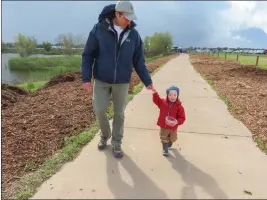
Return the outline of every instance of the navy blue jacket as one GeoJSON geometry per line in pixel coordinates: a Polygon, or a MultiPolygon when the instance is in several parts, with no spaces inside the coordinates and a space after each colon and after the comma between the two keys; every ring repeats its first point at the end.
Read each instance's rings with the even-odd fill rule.
{"type": "Polygon", "coordinates": [[[144,52],[143,47],[143,43],[139,34],[135,28],[136,24],[133,22],[122,32],[119,41],[115,30],[114,30],[111,18],[110,19],[106,18],[108,9],[116,5],[111,5],[105,7],[99,16],[99,20],[90,32],[89,36],[82,55],[82,82],[90,82],[92,77],[96,79],[110,84],[125,83],[129,83],[131,78],[131,74],[134,68],[144,85],[147,86],[152,84],[151,78],[145,64],[144,52]]]}

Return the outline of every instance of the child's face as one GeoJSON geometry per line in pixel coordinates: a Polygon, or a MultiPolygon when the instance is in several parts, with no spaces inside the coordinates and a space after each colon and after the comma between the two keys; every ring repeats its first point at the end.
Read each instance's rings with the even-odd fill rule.
{"type": "Polygon", "coordinates": [[[174,102],[177,100],[178,96],[177,91],[176,90],[172,90],[168,93],[168,97],[169,101],[174,102]]]}

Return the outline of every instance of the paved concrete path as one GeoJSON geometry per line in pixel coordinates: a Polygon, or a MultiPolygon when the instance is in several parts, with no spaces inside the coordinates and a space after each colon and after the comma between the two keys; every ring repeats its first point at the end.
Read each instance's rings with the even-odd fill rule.
{"type": "Polygon", "coordinates": [[[40,199],[74,198],[78,199],[111,198],[115,199],[122,198],[153,198],[158,199],[177,198],[267,198],[267,157],[256,146],[251,138],[251,134],[245,126],[230,115],[224,102],[219,99],[215,92],[194,70],[189,61],[188,55],[181,55],[166,64],[153,78],[156,87],[162,96],[165,95],[165,89],[172,84],[176,84],[181,90],[181,98],[187,114],[187,122],[179,129],[179,137],[168,158],[163,157],[161,153],[161,146],[158,134],[160,129],[156,126],[158,109],[152,102],[152,93],[144,89],[127,106],[126,113],[125,134],[123,144],[125,155],[122,160],[117,160],[112,157],[110,145],[104,152],[97,151],[98,136],[82,150],[81,154],[72,162],[68,163],[56,174],[49,180],[42,185],[34,197],[40,199]],[[245,193],[244,190],[251,192],[252,196],[245,193]]]}

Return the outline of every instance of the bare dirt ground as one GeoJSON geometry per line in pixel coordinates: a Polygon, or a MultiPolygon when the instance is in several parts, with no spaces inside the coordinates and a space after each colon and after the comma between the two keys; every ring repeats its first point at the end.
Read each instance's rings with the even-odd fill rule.
{"type": "Polygon", "coordinates": [[[220,93],[224,95],[229,100],[230,104],[229,109],[233,113],[252,131],[253,137],[256,141],[261,140],[261,145],[258,146],[266,152],[267,146],[267,70],[256,67],[252,65],[241,65],[234,61],[224,60],[206,55],[192,54],[190,58],[194,67],[200,72],[211,80],[220,93]]]}
{"type": "MultiPolygon", "coordinates": [[[[22,89],[12,86],[2,84],[2,153],[2,175],[2,183],[4,187],[15,181],[31,170],[37,169],[48,157],[52,155],[58,150],[64,146],[64,138],[79,134],[83,130],[91,125],[95,120],[92,104],[92,94],[90,94],[82,88],[81,75],[80,71],[75,73],[69,73],[52,78],[47,84],[33,93],[29,93],[22,89]]],[[[147,63],[147,67],[150,73],[151,73],[165,63],[177,56],[177,54],[157,59],[147,63]]],[[[140,80],[136,73],[133,71],[129,92],[131,92],[134,86],[139,84],[140,80]]]]}

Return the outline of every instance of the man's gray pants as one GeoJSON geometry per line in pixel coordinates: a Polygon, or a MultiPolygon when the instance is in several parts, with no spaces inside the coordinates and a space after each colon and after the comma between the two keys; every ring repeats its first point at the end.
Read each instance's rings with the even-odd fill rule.
{"type": "Polygon", "coordinates": [[[101,132],[100,136],[107,139],[111,134],[111,130],[106,112],[110,102],[110,97],[112,97],[114,114],[113,121],[112,138],[111,142],[112,146],[121,145],[123,136],[124,126],[124,118],[125,120],[124,111],[126,106],[127,98],[128,94],[129,84],[112,84],[106,83],[95,79],[95,82],[93,92],[93,106],[100,126],[101,132]]]}

